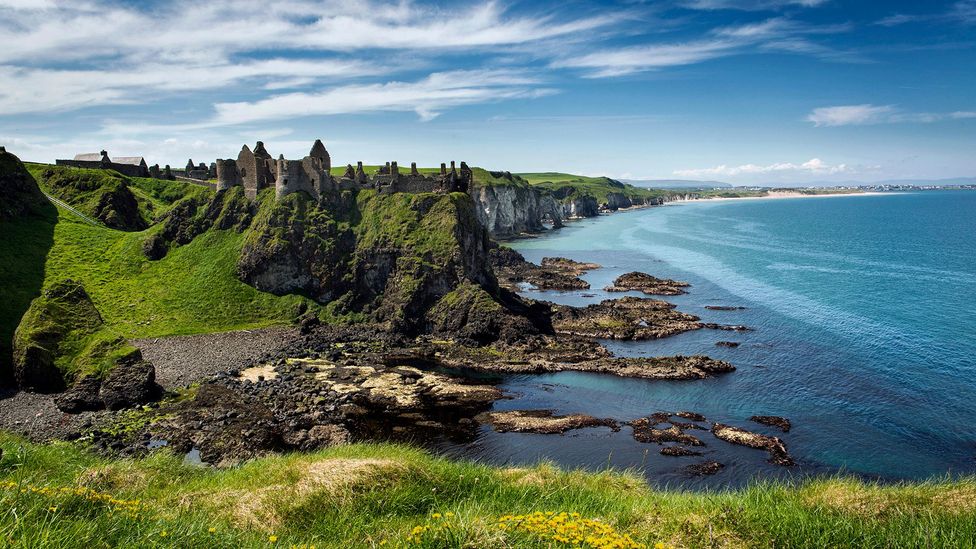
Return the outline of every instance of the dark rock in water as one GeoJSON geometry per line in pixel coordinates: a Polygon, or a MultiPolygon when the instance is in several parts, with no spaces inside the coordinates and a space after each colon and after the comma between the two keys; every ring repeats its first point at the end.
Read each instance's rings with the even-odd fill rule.
{"type": "Polygon", "coordinates": [[[63,412],[73,414],[89,411],[101,410],[106,406],[99,395],[99,391],[101,387],[101,381],[97,376],[89,375],[81,378],[70,388],[55,397],[54,401],[56,406],[63,412]]]}
{"type": "Polygon", "coordinates": [[[751,416],[748,420],[762,424],[779,428],[784,432],[789,432],[791,428],[791,423],[789,419],[777,416],[751,416]]]}
{"type": "Polygon", "coordinates": [[[593,263],[581,263],[566,258],[550,257],[544,258],[541,265],[536,265],[525,260],[523,256],[516,251],[505,246],[494,245],[489,252],[489,259],[501,286],[513,291],[519,291],[519,283],[529,283],[541,290],[559,290],[564,291],[589,289],[591,285],[578,277],[584,272],[601,267],[593,263]]]}
{"type": "Polygon", "coordinates": [[[741,345],[740,344],[739,342],[725,341],[720,341],[715,344],[717,346],[732,348],[735,348],[741,345]]]}
{"type": "Polygon", "coordinates": [[[478,421],[489,424],[498,432],[527,432],[545,434],[561,434],[569,430],[587,427],[602,426],[610,427],[614,431],[620,430],[617,422],[611,419],[600,419],[584,414],[576,414],[557,416],[550,410],[516,410],[514,411],[488,412],[480,414],[474,418],[478,421]]]}
{"type": "Polygon", "coordinates": [[[677,457],[688,456],[700,456],[702,453],[687,448],[683,446],[668,446],[661,448],[660,453],[661,455],[677,457]]]}
{"type": "Polygon", "coordinates": [[[654,299],[630,297],[614,300],[607,300],[581,308],[568,306],[555,306],[552,321],[556,333],[604,339],[629,340],[642,340],[663,338],[684,332],[699,329],[703,326],[695,316],[676,311],[674,304],[654,299]]]}
{"type": "Polygon", "coordinates": [[[673,414],[678,417],[679,417],[693,421],[697,421],[702,422],[706,421],[706,417],[703,415],[698,413],[687,411],[680,411],[673,414]]]}
{"type": "Polygon", "coordinates": [[[782,440],[776,437],[770,437],[719,423],[715,423],[712,428],[713,435],[720,439],[730,443],[765,450],[769,453],[771,463],[790,467],[794,462],[782,440]]]}
{"type": "Polygon", "coordinates": [[[666,429],[657,429],[653,427],[659,423],[652,417],[650,418],[640,418],[629,423],[633,428],[633,438],[639,442],[646,443],[656,443],[661,444],[667,442],[672,442],[694,446],[703,446],[704,444],[701,440],[691,435],[685,433],[678,427],[673,425],[666,429]]]}
{"type": "Polygon", "coordinates": [[[571,259],[560,257],[544,257],[541,261],[541,267],[551,270],[560,271],[568,274],[572,274],[577,276],[588,271],[602,268],[599,264],[588,262],[579,262],[571,259]]]}
{"type": "Polygon", "coordinates": [[[713,475],[719,472],[725,465],[715,461],[707,461],[689,466],[684,470],[691,474],[699,476],[704,476],[713,475]]]}
{"type": "Polygon", "coordinates": [[[729,331],[752,331],[752,328],[746,326],[738,325],[726,325],[714,323],[704,323],[702,327],[710,329],[729,331]]]}
{"type": "Polygon", "coordinates": [[[686,293],[683,288],[690,286],[688,283],[669,279],[661,279],[645,273],[639,272],[631,272],[623,275],[614,280],[613,284],[605,288],[606,291],[615,292],[638,291],[651,295],[678,295],[686,293]]]}
{"type": "Polygon", "coordinates": [[[735,306],[721,306],[707,305],[703,308],[710,310],[717,311],[728,311],[745,310],[747,307],[735,306]]]}
{"type": "Polygon", "coordinates": [[[155,382],[155,367],[150,363],[142,360],[141,354],[137,351],[129,359],[116,365],[101,384],[99,395],[106,407],[111,410],[118,410],[148,403],[157,400],[162,393],[161,387],[155,382]]]}

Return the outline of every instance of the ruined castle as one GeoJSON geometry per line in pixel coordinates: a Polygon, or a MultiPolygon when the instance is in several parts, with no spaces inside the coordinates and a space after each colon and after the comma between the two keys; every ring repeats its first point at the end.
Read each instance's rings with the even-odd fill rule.
{"type": "Polygon", "coordinates": [[[277,160],[268,153],[262,142],[258,141],[253,151],[245,144],[236,159],[216,159],[216,190],[220,191],[239,185],[244,187],[246,196],[253,198],[263,189],[274,186],[278,198],[301,190],[318,199],[329,192],[358,189],[374,189],[380,193],[411,192],[467,192],[472,180],[472,172],[463,161],[458,169],[452,160],[449,167],[442,163],[438,173],[421,174],[413,162],[408,173],[401,173],[396,162],[389,162],[374,174],[366,175],[361,161],[354,167],[348,164],[343,175],[336,177],[331,176],[332,165],[331,158],[321,140],[316,140],[307,156],[300,160],[286,160],[282,154],[277,160]]]}

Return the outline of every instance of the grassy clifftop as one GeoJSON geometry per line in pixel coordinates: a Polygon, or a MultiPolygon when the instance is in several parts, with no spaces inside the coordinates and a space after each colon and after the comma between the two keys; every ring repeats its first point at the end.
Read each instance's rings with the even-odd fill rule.
{"type": "Polygon", "coordinates": [[[0,538],[13,546],[38,547],[389,547],[517,547],[538,548],[585,547],[813,547],[969,547],[976,534],[976,480],[883,486],[842,478],[792,483],[766,483],[735,491],[702,494],[651,489],[639,476],[630,473],[562,471],[550,465],[499,468],[438,458],[408,447],[388,445],[350,445],[321,452],[263,458],[226,471],[183,464],[182,456],[158,453],[147,459],[113,461],[95,456],[67,443],[37,445],[0,433],[0,538]]]}
{"type": "Polygon", "coordinates": [[[556,172],[542,172],[538,173],[520,173],[516,175],[526,181],[531,185],[549,190],[554,192],[568,187],[573,189],[579,193],[591,195],[601,203],[606,203],[610,193],[616,193],[624,196],[632,200],[646,200],[666,196],[673,193],[663,190],[642,188],[620,182],[607,177],[592,177],[556,172]]]}

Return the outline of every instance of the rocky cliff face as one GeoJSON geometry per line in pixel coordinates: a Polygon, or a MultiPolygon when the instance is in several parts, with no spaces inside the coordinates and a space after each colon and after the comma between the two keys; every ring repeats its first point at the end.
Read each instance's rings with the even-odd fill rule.
{"type": "Polygon", "coordinates": [[[528,186],[510,185],[502,185],[480,186],[476,185],[469,192],[475,203],[479,221],[493,236],[500,237],[511,236],[527,232],[536,232],[544,230],[546,221],[559,228],[565,218],[563,207],[553,196],[528,186]]]}
{"type": "Polygon", "coordinates": [[[406,194],[380,195],[370,191],[337,195],[320,203],[300,192],[277,200],[267,196],[247,233],[238,264],[239,278],[258,289],[277,294],[302,293],[324,304],[329,302],[337,314],[358,314],[379,322],[386,322],[397,331],[416,332],[425,326],[425,315],[434,304],[463,284],[474,284],[492,295],[497,293],[497,283],[488,261],[488,234],[477,219],[473,202],[463,194],[406,194]]]}

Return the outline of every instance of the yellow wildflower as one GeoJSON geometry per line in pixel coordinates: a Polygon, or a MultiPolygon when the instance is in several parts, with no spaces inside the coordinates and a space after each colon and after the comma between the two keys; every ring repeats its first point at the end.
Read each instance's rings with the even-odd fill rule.
{"type": "Polygon", "coordinates": [[[276,543],[278,540],[278,536],[274,535],[270,535],[272,536],[269,536],[268,541],[271,543],[276,543]]]}

